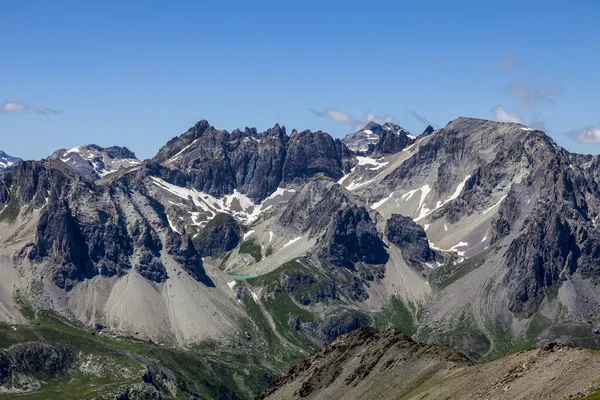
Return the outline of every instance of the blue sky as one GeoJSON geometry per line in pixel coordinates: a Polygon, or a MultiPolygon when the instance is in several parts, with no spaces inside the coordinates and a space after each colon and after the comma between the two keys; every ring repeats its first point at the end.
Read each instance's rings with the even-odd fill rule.
{"type": "Polygon", "coordinates": [[[23,158],[43,158],[58,149],[89,143],[129,146],[140,157],[151,157],[170,139],[204,118],[221,130],[249,126],[265,129],[279,122],[289,129],[322,129],[339,138],[367,119],[392,119],[414,133],[420,133],[428,122],[439,128],[458,116],[521,121],[532,126],[544,128],[559,144],[574,152],[600,153],[600,76],[600,1],[412,1],[408,2],[276,1],[102,1],[0,1],[0,149],[23,158]]]}

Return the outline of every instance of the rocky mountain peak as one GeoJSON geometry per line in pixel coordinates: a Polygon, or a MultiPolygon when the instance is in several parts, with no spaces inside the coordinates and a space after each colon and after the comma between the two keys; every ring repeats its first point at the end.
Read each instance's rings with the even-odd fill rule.
{"type": "Polygon", "coordinates": [[[23,160],[17,157],[13,157],[5,153],[4,151],[0,150],[0,171],[1,171],[21,161],[23,160]]]}
{"type": "Polygon", "coordinates": [[[392,154],[400,151],[410,143],[415,140],[415,137],[403,128],[391,122],[386,122],[382,124],[372,121],[365,125],[362,129],[354,133],[347,135],[342,141],[349,149],[355,152],[369,154],[375,152],[383,154],[392,154]]]}
{"type": "Polygon", "coordinates": [[[434,132],[434,128],[430,125],[428,125],[423,132],[422,135],[428,135],[434,132]]]}
{"type": "Polygon", "coordinates": [[[86,179],[92,181],[98,180],[112,173],[138,165],[141,163],[132,151],[125,147],[113,146],[104,148],[98,145],[90,144],[67,149],[56,150],[48,159],[55,160],[60,160],[86,179]]]}

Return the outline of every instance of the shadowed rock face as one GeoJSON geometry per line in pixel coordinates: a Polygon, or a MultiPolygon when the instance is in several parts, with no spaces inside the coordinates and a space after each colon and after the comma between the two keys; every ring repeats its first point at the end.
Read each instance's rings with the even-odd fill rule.
{"type": "Polygon", "coordinates": [[[206,274],[202,261],[201,255],[194,245],[191,238],[186,235],[182,235],[172,232],[168,232],[167,237],[167,251],[173,258],[177,262],[196,280],[204,283],[208,286],[214,287],[214,283],[212,281],[206,274]]]}
{"type": "Polygon", "coordinates": [[[240,242],[242,236],[240,227],[238,223],[231,215],[221,213],[210,220],[194,240],[199,252],[202,256],[214,256],[222,254],[235,248],[240,242]]]}
{"type": "Polygon", "coordinates": [[[427,263],[435,261],[435,256],[429,245],[426,234],[422,227],[416,223],[409,217],[402,216],[397,214],[392,214],[386,225],[386,236],[390,242],[394,244],[400,248],[403,257],[407,262],[414,263],[427,263]]]}
{"type": "Polygon", "coordinates": [[[324,247],[319,254],[321,258],[325,259],[335,265],[350,269],[354,269],[355,262],[363,262],[369,264],[384,264],[388,261],[389,256],[385,250],[384,245],[371,218],[364,207],[344,207],[335,213],[324,237],[324,247]]]}
{"type": "MultiPolygon", "coordinates": [[[[581,171],[573,170],[561,170],[551,164],[544,180],[541,198],[531,214],[524,220],[522,232],[510,245],[507,254],[507,265],[509,269],[506,280],[511,298],[509,309],[516,313],[530,316],[537,310],[545,296],[543,289],[555,285],[559,286],[572,275],[577,274],[595,284],[600,283],[600,268],[597,263],[600,256],[600,236],[592,221],[598,216],[597,199],[600,193],[594,180],[585,181],[581,171]]],[[[508,202],[503,207],[501,215],[496,224],[497,236],[505,235],[512,219],[504,216],[514,214],[518,205],[513,202],[508,202]]]]}
{"type": "MultiPolygon", "coordinates": [[[[163,206],[150,196],[133,174],[100,186],[92,184],[69,170],[59,161],[21,163],[14,169],[7,172],[4,177],[5,187],[12,187],[11,192],[4,190],[0,196],[5,201],[16,201],[24,208],[29,205],[42,208],[33,243],[23,249],[20,256],[26,256],[33,262],[39,263],[50,260],[53,281],[60,288],[70,290],[76,282],[98,275],[111,276],[122,276],[133,268],[144,277],[155,282],[164,282],[168,277],[161,258],[161,251],[164,246],[158,232],[168,226],[163,206]]],[[[196,280],[204,281],[205,275],[200,257],[189,238],[182,239],[179,235],[171,232],[176,238],[169,237],[168,253],[184,266],[196,280]]]]}

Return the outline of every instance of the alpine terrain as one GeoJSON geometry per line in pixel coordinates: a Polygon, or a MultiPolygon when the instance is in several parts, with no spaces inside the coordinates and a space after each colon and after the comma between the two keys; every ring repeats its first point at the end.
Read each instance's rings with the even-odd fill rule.
{"type": "Polygon", "coordinates": [[[137,398],[274,398],[475,398],[522,399],[583,397],[598,389],[600,354],[588,349],[600,349],[600,234],[596,226],[600,212],[600,157],[568,153],[544,133],[521,124],[458,117],[441,129],[428,128],[417,137],[396,124],[372,122],[340,141],[321,131],[289,131],[277,124],[262,133],[253,128],[228,132],[202,121],[167,142],[152,159],[140,160],[127,148],[89,145],[59,150],[41,161],[21,161],[0,155],[0,393],[33,398],[137,398]]]}

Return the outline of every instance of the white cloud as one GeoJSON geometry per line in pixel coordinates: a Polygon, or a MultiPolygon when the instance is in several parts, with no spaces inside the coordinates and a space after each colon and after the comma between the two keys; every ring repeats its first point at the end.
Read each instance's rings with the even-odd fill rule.
{"type": "Polygon", "coordinates": [[[581,143],[591,144],[596,143],[600,143],[600,128],[596,127],[587,127],[570,133],[569,136],[575,140],[581,143]]]}
{"type": "Polygon", "coordinates": [[[7,101],[9,100],[3,102],[0,106],[0,114],[14,114],[22,112],[23,113],[42,115],[59,114],[63,112],[57,109],[49,108],[40,108],[36,106],[22,102],[18,101],[7,101]]]}
{"type": "Polygon", "coordinates": [[[349,123],[353,123],[355,120],[353,116],[346,112],[334,109],[327,109],[323,111],[316,111],[311,109],[310,111],[317,115],[321,117],[328,118],[335,121],[340,122],[349,123]]]}
{"type": "Polygon", "coordinates": [[[328,109],[321,111],[310,109],[311,112],[318,116],[347,124],[351,126],[352,128],[357,130],[362,128],[370,122],[374,122],[381,124],[388,122],[396,123],[397,121],[394,117],[387,115],[377,115],[371,112],[367,112],[362,118],[358,119],[349,113],[335,109],[328,109]]]}
{"type": "Polygon", "coordinates": [[[492,109],[491,112],[494,116],[497,121],[502,122],[522,123],[522,120],[517,116],[508,112],[507,110],[502,107],[502,105],[498,105],[492,109]]]}
{"type": "Polygon", "coordinates": [[[387,122],[396,123],[398,122],[394,117],[387,115],[378,116],[368,111],[363,118],[359,120],[354,124],[356,130],[361,129],[370,122],[374,122],[379,124],[383,124],[387,122]]]}

